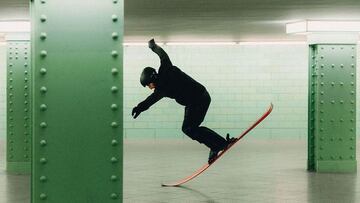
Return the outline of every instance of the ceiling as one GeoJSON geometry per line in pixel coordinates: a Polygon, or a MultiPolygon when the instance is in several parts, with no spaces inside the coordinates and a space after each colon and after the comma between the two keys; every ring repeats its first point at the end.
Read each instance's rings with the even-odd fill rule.
{"type": "MultiPolygon", "coordinates": [[[[140,42],[147,41],[150,37],[154,37],[159,41],[252,41],[274,41],[305,40],[304,36],[300,35],[289,35],[285,34],[285,23],[307,19],[322,20],[360,20],[360,0],[125,0],[125,41],[130,42],[140,42]]],[[[29,19],[28,4],[29,0],[0,0],[0,20],[20,20],[29,19]]]]}

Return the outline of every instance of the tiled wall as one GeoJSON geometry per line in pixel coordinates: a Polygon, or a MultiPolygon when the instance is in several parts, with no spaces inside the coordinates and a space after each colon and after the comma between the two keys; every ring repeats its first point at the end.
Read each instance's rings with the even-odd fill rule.
{"type": "MultiPolygon", "coordinates": [[[[209,126],[224,136],[227,131],[236,136],[264,112],[271,101],[274,105],[274,110],[271,116],[252,132],[252,136],[256,137],[273,138],[287,137],[292,138],[306,138],[307,132],[307,119],[308,49],[306,45],[292,44],[283,44],[279,45],[270,44],[266,45],[247,45],[189,46],[163,46],[172,60],[173,64],[177,66],[207,87],[212,98],[212,102],[203,126],[209,126]]],[[[162,99],[147,111],[142,113],[135,121],[130,115],[132,107],[144,99],[152,92],[148,89],[142,87],[139,83],[139,76],[144,66],[152,66],[158,69],[159,63],[158,56],[145,46],[125,46],[124,69],[124,122],[125,134],[127,138],[143,137],[166,138],[184,137],[181,129],[184,108],[169,99],[162,99]]]]}
{"type": "MultiPolygon", "coordinates": [[[[223,135],[227,132],[237,135],[262,113],[271,101],[274,105],[274,110],[271,116],[255,130],[251,134],[250,136],[268,138],[306,138],[307,132],[307,82],[308,67],[307,45],[252,45],[230,46],[224,45],[222,46],[164,46],[174,64],[206,86],[212,97],[212,102],[205,120],[204,125],[212,128],[223,135]]],[[[124,46],[124,128],[126,138],[180,138],[184,136],[181,130],[184,108],[176,104],[174,100],[163,99],[141,115],[135,120],[130,116],[132,107],[144,99],[152,92],[148,89],[142,87],[139,83],[139,76],[143,67],[148,66],[159,67],[159,58],[145,46],[124,46]]],[[[5,45],[0,44],[0,138],[6,138],[6,50],[5,45]]],[[[359,133],[360,119],[357,120],[357,131],[359,133]]],[[[360,110],[356,110],[359,118],[360,110]]],[[[357,107],[360,103],[357,98],[357,107]]],[[[360,75],[358,70],[356,76],[360,75]]],[[[360,58],[358,53],[358,62],[360,58]]]]}

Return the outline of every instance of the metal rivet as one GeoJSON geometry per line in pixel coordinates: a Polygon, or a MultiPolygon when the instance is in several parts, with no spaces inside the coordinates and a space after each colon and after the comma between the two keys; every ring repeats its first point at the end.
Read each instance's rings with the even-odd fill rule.
{"type": "Polygon", "coordinates": [[[47,180],[46,176],[41,176],[40,179],[41,182],[46,182],[47,180]]]}
{"type": "Polygon", "coordinates": [[[47,105],[45,104],[41,104],[40,106],[40,110],[44,111],[47,110],[47,105]]]}
{"type": "Polygon", "coordinates": [[[40,161],[40,163],[45,164],[47,163],[47,159],[45,158],[41,158],[40,161]]]}
{"type": "Polygon", "coordinates": [[[47,71],[45,68],[41,68],[40,70],[40,74],[43,75],[44,75],[48,72],[47,71]]]}
{"type": "Polygon", "coordinates": [[[40,88],[40,92],[45,93],[47,92],[47,88],[43,86],[43,87],[40,88]]]}
{"type": "Polygon", "coordinates": [[[113,57],[117,57],[118,56],[118,52],[114,50],[111,52],[111,54],[113,57]]]}
{"type": "Polygon", "coordinates": [[[340,85],[343,86],[345,84],[342,82],[340,82],[340,85]]]}
{"type": "Polygon", "coordinates": [[[112,199],[117,199],[118,197],[119,196],[115,193],[112,193],[111,196],[112,199]]]}
{"type": "Polygon", "coordinates": [[[333,104],[335,104],[335,101],[333,100],[330,102],[333,104]]]}
{"type": "Polygon", "coordinates": [[[115,15],[112,15],[112,18],[113,22],[116,22],[118,19],[117,15],[113,14],[115,15]]]}
{"type": "Polygon", "coordinates": [[[118,73],[118,69],[117,68],[113,68],[111,71],[113,75],[117,75],[118,73]]]}
{"type": "Polygon", "coordinates": [[[47,123],[46,122],[42,122],[41,124],[40,122],[40,127],[42,128],[46,128],[47,127],[47,123]]]}
{"type": "Polygon", "coordinates": [[[118,141],[116,140],[112,140],[112,144],[111,142],[112,146],[116,146],[118,143],[118,141]]]}
{"type": "Polygon", "coordinates": [[[116,3],[114,4],[118,3],[118,0],[113,0],[113,3],[116,3]]]}
{"type": "Polygon", "coordinates": [[[331,67],[334,68],[335,66],[335,64],[332,64],[331,67]]]}
{"type": "Polygon", "coordinates": [[[115,40],[118,39],[119,36],[117,32],[113,32],[112,34],[112,38],[115,40]]]}
{"type": "Polygon", "coordinates": [[[116,86],[112,86],[114,87],[111,87],[111,91],[114,93],[118,92],[118,88],[116,86]]]}
{"type": "Polygon", "coordinates": [[[112,175],[110,179],[112,180],[110,181],[116,181],[117,180],[117,176],[116,175],[112,175]]]}
{"type": "Polygon", "coordinates": [[[41,146],[46,146],[47,144],[46,140],[41,140],[40,143],[41,146]]]}
{"type": "Polygon", "coordinates": [[[45,0],[41,0],[41,4],[42,2],[43,4],[47,2],[45,0]]]}
{"type": "Polygon", "coordinates": [[[112,110],[117,110],[118,108],[117,104],[112,104],[111,107],[112,110]]]}
{"type": "Polygon", "coordinates": [[[46,50],[42,50],[40,54],[42,57],[46,57],[47,55],[47,51],[46,50]]]}
{"type": "Polygon", "coordinates": [[[45,22],[47,19],[46,15],[41,15],[40,19],[42,21],[40,22],[45,22]]]}
{"type": "Polygon", "coordinates": [[[115,128],[119,127],[118,126],[117,122],[112,122],[111,125],[111,127],[115,128]]]}
{"type": "Polygon", "coordinates": [[[112,164],[113,163],[119,162],[118,161],[116,157],[112,157],[111,160],[112,164]]]}
{"type": "Polygon", "coordinates": [[[331,82],[331,85],[334,86],[335,84],[335,82],[331,82]]]}
{"type": "Polygon", "coordinates": [[[47,199],[47,195],[43,193],[41,194],[40,195],[40,199],[43,200],[47,199]]]}
{"type": "Polygon", "coordinates": [[[40,39],[45,40],[47,37],[47,33],[43,32],[40,34],[40,39]]]}
{"type": "Polygon", "coordinates": [[[342,68],[345,66],[342,64],[339,66],[342,68]]]}

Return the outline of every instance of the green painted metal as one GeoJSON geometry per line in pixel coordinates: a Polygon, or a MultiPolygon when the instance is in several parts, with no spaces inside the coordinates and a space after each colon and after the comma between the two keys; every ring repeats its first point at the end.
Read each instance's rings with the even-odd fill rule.
{"type": "Polygon", "coordinates": [[[308,170],[311,171],[315,171],[315,136],[314,132],[315,128],[315,94],[316,88],[315,90],[316,78],[316,63],[315,57],[316,59],[315,50],[316,52],[315,46],[310,46],[309,53],[309,63],[308,90],[308,120],[309,118],[308,127],[308,170]]]}
{"type": "Polygon", "coordinates": [[[308,164],[308,170],[320,172],[356,172],[356,89],[356,44],[317,44],[310,46],[309,85],[309,105],[308,164]]]}
{"type": "Polygon", "coordinates": [[[29,40],[15,40],[7,42],[7,171],[12,173],[21,174],[25,174],[30,173],[31,143],[31,125],[30,121],[31,109],[31,83],[30,48],[30,44],[29,40]]]}
{"type": "Polygon", "coordinates": [[[118,0],[32,0],[31,5],[32,27],[32,55],[34,83],[33,129],[32,190],[32,202],[88,202],[101,203],[122,201],[122,146],[123,124],[122,120],[123,98],[122,70],[123,52],[122,48],[123,28],[123,0],[118,0]]]}

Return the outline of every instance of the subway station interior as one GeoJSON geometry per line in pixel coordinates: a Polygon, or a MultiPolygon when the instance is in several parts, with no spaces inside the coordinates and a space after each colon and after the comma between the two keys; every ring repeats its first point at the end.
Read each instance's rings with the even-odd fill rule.
{"type": "Polygon", "coordinates": [[[202,203],[244,202],[257,203],[353,203],[360,202],[360,179],[357,175],[359,148],[358,93],[357,89],[360,22],[360,2],[356,0],[221,0],[100,0],[0,0],[0,203],[107,203],[113,202],[136,203],[202,203]]]}

